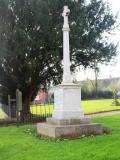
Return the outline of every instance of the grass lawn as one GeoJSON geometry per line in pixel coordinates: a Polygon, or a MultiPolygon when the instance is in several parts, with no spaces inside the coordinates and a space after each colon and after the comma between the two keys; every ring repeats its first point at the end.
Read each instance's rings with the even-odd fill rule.
{"type": "MultiPolygon", "coordinates": [[[[113,106],[111,105],[113,100],[111,99],[103,99],[101,100],[93,100],[81,101],[81,105],[84,112],[85,113],[95,113],[103,111],[118,110],[120,110],[120,106],[113,106]]],[[[51,105],[46,105],[46,107],[42,106],[40,106],[36,107],[34,104],[32,108],[31,106],[31,112],[34,114],[38,113],[36,114],[40,115],[38,114],[42,115],[46,113],[52,113],[53,109],[53,106],[51,105]]]]}
{"type": "MultiPolygon", "coordinates": [[[[111,99],[103,99],[99,100],[93,100],[81,101],[81,105],[83,110],[84,110],[84,113],[95,113],[103,111],[118,110],[120,110],[120,106],[113,106],[111,105],[113,100],[111,99]]],[[[39,106],[39,104],[36,108],[36,105],[33,105],[31,108],[31,113],[39,115],[43,115],[47,113],[52,113],[53,111],[53,105],[39,106]]],[[[0,119],[4,119],[6,116],[2,111],[0,108],[0,119]]]]}
{"type": "Polygon", "coordinates": [[[94,100],[82,101],[81,103],[82,109],[83,109],[85,113],[94,113],[104,111],[116,110],[120,110],[120,106],[113,106],[111,105],[113,100],[111,99],[104,99],[100,100],[94,100]]]}
{"type": "Polygon", "coordinates": [[[36,129],[36,125],[31,125],[16,127],[17,126],[1,127],[0,130],[0,160],[120,160],[120,115],[116,115],[118,116],[112,116],[94,119],[93,121],[102,123],[105,126],[110,128],[112,132],[108,135],[99,136],[93,137],[86,137],[75,140],[68,140],[55,142],[47,140],[42,140],[36,137],[35,134],[36,129]]]}

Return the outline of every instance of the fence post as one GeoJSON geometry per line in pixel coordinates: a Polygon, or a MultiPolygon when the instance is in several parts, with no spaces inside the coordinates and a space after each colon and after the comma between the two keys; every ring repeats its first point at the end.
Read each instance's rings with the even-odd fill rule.
{"type": "MultiPolygon", "coordinates": [[[[22,93],[18,88],[16,91],[16,111],[17,119],[17,123],[19,120],[19,112],[21,114],[22,108],[22,93]]],[[[20,116],[21,116],[21,115],[20,115],[20,116]]]]}
{"type": "Polygon", "coordinates": [[[11,117],[11,98],[9,94],[8,96],[8,112],[10,119],[11,117]]]}

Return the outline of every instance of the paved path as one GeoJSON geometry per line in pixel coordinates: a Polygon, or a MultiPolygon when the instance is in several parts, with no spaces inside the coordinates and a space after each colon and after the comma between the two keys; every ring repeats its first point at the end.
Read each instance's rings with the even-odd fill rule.
{"type": "Polygon", "coordinates": [[[85,115],[86,118],[91,118],[98,117],[102,117],[112,115],[116,115],[120,114],[120,111],[113,111],[109,112],[99,113],[89,115],[85,115]]]}

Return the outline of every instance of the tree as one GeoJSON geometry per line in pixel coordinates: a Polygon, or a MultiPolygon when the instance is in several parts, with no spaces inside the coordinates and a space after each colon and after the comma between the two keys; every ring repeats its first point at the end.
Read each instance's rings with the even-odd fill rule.
{"type": "Polygon", "coordinates": [[[111,84],[109,87],[109,88],[113,95],[113,100],[112,105],[115,106],[119,106],[120,104],[118,100],[117,91],[118,93],[118,86],[117,88],[116,84],[111,84]]]}
{"type": "Polygon", "coordinates": [[[92,67],[94,71],[95,79],[93,84],[94,88],[95,98],[99,97],[98,96],[97,93],[98,95],[98,79],[99,73],[99,69],[97,61],[94,61],[94,63],[93,67],[92,67]]]}
{"type": "Polygon", "coordinates": [[[51,0],[53,1],[47,0],[0,0],[0,49],[1,47],[0,56],[0,73],[5,78],[0,83],[7,88],[9,94],[15,96],[15,91],[18,87],[22,91],[23,95],[23,102],[24,106],[23,109],[24,113],[30,113],[30,102],[35,96],[40,85],[46,86],[46,84],[52,81],[54,85],[61,82],[62,66],[61,62],[62,58],[62,32],[63,18],[61,15],[63,11],[63,6],[67,4],[71,10],[70,19],[70,41],[71,47],[70,49],[72,66],[71,64],[71,71],[73,71],[76,66],[93,67],[94,60],[96,60],[100,63],[102,63],[109,60],[116,55],[116,46],[113,44],[107,42],[107,40],[102,38],[104,33],[108,33],[115,27],[116,19],[112,14],[108,6],[100,0],[91,0],[89,4],[86,4],[85,0],[51,0]]]}

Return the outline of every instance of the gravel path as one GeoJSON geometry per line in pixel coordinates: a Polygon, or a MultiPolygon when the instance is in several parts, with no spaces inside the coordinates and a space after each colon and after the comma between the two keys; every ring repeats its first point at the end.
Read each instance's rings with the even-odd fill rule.
{"type": "Polygon", "coordinates": [[[98,117],[102,117],[112,115],[116,115],[120,114],[120,111],[111,111],[111,112],[97,113],[89,115],[85,115],[86,118],[91,118],[98,117]]]}

